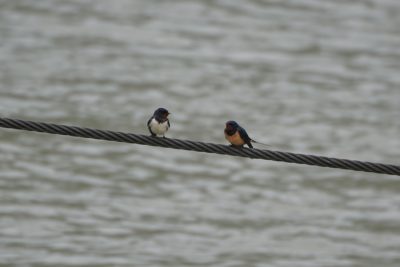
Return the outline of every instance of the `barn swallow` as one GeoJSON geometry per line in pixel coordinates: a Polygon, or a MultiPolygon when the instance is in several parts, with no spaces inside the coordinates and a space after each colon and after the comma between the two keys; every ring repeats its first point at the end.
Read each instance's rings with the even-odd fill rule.
{"type": "Polygon", "coordinates": [[[162,135],[165,139],[165,134],[168,130],[170,127],[170,123],[168,117],[169,113],[167,109],[163,108],[158,108],[154,113],[152,117],[148,120],[147,124],[149,131],[151,134],[151,136],[155,137],[158,135],[162,135]]]}
{"type": "Polygon", "coordinates": [[[237,122],[233,121],[230,121],[226,122],[226,127],[224,131],[226,140],[230,142],[232,146],[237,147],[243,147],[245,143],[249,148],[253,148],[252,143],[257,143],[262,145],[269,146],[269,145],[255,141],[256,140],[250,138],[245,129],[240,126],[237,122]]]}
{"type": "Polygon", "coordinates": [[[252,140],[247,133],[245,129],[240,126],[237,122],[233,121],[228,121],[227,123],[226,121],[226,126],[224,132],[226,140],[230,142],[232,146],[239,147],[243,147],[244,144],[247,144],[249,148],[253,148],[252,144],[251,143],[252,140]]]}

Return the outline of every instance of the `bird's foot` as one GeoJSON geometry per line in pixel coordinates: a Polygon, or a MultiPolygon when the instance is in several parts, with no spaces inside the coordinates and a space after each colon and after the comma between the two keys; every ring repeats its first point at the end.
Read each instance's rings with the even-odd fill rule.
{"type": "Polygon", "coordinates": [[[238,145],[240,146],[231,144],[230,147],[236,148],[240,149],[244,147],[243,145],[238,145]]]}

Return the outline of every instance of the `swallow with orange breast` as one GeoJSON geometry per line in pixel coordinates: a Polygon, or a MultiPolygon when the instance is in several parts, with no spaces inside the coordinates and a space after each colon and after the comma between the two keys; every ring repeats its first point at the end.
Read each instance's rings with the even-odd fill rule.
{"type": "Polygon", "coordinates": [[[245,143],[246,144],[247,144],[249,148],[253,148],[252,144],[251,143],[252,140],[247,133],[245,129],[240,126],[237,122],[233,121],[228,121],[227,123],[226,121],[226,126],[224,132],[226,140],[228,140],[231,144],[231,146],[238,147],[243,147],[245,143]]]}
{"type": "Polygon", "coordinates": [[[250,138],[245,129],[238,124],[237,122],[233,121],[228,121],[227,123],[226,121],[226,126],[224,132],[226,140],[228,140],[231,144],[231,146],[236,147],[242,148],[245,143],[249,148],[253,148],[252,142],[267,146],[269,146],[269,145],[262,143],[261,143],[250,138]]]}
{"type": "Polygon", "coordinates": [[[170,123],[168,117],[169,113],[167,109],[163,108],[158,108],[154,113],[152,117],[148,120],[147,124],[149,131],[151,134],[151,136],[155,137],[158,135],[162,135],[165,139],[165,134],[168,130],[170,127],[170,123]]]}

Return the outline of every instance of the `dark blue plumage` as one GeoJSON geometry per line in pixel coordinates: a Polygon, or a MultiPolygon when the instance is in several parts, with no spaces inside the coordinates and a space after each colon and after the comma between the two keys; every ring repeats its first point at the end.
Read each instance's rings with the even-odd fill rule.
{"type": "Polygon", "coordinates": [[[240,126],[239,125],[238,130],[240,136],[244,141],[250,148],[254,148],[253,147],[251,143],[252,140],[247,133],[245,129],[240,126]]]}

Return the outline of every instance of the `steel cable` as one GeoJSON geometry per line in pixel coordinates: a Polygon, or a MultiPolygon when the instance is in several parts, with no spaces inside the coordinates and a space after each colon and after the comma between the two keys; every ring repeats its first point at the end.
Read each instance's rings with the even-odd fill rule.
{"type": "Polygon", "coordinates": [[[210,153],[223,154],[234,156],[277,161],[326,167],[377,173],[395,175],[400,175],[400,166],[387,164],[360,161],[319,156],[277,151],[245,148],[237,148],[225,145],[186,140],[167,138],[161,138],[135,134],[77,127],[39,122],[29,121],[0,117],[0,127],[46,133],[103,140],[154,146],[210,153]]]}

